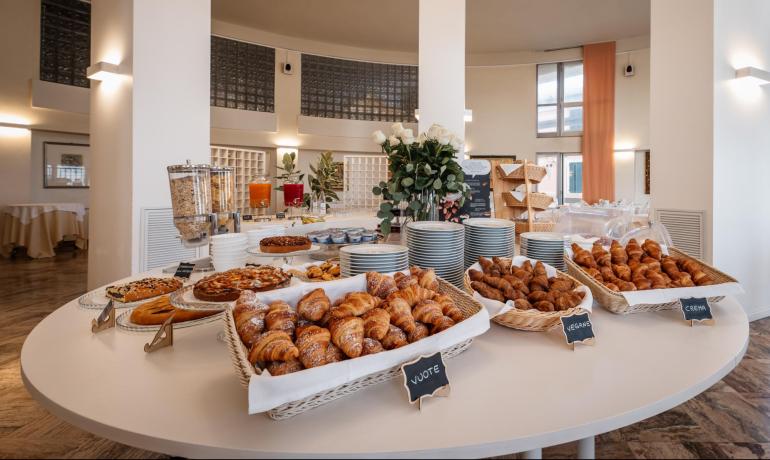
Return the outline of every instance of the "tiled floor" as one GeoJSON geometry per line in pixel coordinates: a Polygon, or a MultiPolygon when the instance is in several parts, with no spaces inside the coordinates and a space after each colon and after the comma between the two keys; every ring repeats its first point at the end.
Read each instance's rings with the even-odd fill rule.
{"type": "MultiPolygon", "coordinates": [[[[48,457],[83,458],[159,458],[164,456],[118,444],[92,435],[59,420],[42,409],[26,392],[19,376],[19,354],[24,338],[35,325],[55,308],[85,291],[87,255],[83,253],[74,258],[68,253],[49,260],[0,260],[0,388],[0,458],[19,457],[31,458],[48,457]]],[[[597,457],[602,458],[770,458],[770,319],[752,323],[750,344],[746,357],[737,369],[722,381],[698,397],[670,411],[629,427],[597,437],[597,457]]],[[[577,456],[576,443],[544,449],[545,458],[568,458],[577,456]]]]}

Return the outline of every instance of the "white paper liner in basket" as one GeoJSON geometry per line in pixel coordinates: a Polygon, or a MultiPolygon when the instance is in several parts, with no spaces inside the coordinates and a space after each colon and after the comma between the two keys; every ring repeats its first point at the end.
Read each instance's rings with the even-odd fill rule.
{"type": "MultiPolygon", "coordinates": [[[[259,375],[252,375],[249,384],[249,415],[265,412],[290,402],[299,400],[353,381],[362,377],[398,366],[421,355],[429,355],[451,347],[480,335],[489,329],[489,315],[485,309],[481,309],[477,314],[442,332],[397,349],[354,359],[326,365],[290,374],[275,377],[264,371],[259,375]]],[[[350,292],[366,291],[366,275],[362,274],[350,278],[322,283],[306,284],[258,294],[259,300],[265,303],[282,300],[294,306],[301,297],[314,289],[323,288],[332,302],[350,292]]]]}
{"type": "MultiPolygon", "coordinates": [[[[482,303],[489,312],[490,318],[496,317],[514,309],[512,302],[505,303],[484,297],[474,290],[472,294],[474,299],[482,303]]],[[[578,307],[588,311],[592,311],[593,297],[590,289],[586,286],[581,286],[576,289],[585,293],[585,295],[578,307]]],[[[533,265],[538,261],[524,256],[515,256],[512,260],[513,265],[519,267],[528,259],[533,265]]],[[[543,263],[545,267],[547,276],[550,278],[556,275],[558,270],[554,267],[547,264],[543,263]]],[[[481,265],[477,262],[468,268],[467,272],[472,269],[482,271],[481,265]]]]}
{"type": "MultiPolygon", "coordinates": [[[[723,297],[729,295],[736,295],[743,294],[744,290],[740,284],[735,282],[723,283],[706,286],[701,286],[677,288],[655,289],[632,291],[622,291],[617,293],[623,296],[629,306],[656,304],[662,304],[676,302],[680,299],[687,298],[714,298],[723,297]]],[[[569,257],[571,261],[574,254],[571,247],[567,247],[564,257],[569,257]]],[[[669,252],[667,245],[660,245],[663,253],[668,256],[669,252]]],[[[581,247],[590,251],[592,246],[588,244],[580,244],[581,247]]],[[[609,251],[609,247],[605,245],[605,249],[609,251]]]]}

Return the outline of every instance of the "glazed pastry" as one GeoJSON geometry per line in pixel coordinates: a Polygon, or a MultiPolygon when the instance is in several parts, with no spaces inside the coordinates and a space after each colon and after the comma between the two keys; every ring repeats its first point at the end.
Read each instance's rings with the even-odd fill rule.
{"type": "Polygon", "coordinates": [[[312,291],[301,298],[297,304],[297,313],[299,317],[309,321],[319,321],[323,316],[331,307],[331,302],[323,289],[319,288],[312,291]]]}
{"type": "Polygon", "coordinates": [[[256,341],[249,353],[249,361],[253,364],[258,362],[279,361],[289,361],[299,357],[299,351],[296,346],[292,343],[291,337],[285,332],[277,330],[273,330],[265,333],[256,341]]]}
{"type": "Polygon", "coordinates": [[[382,300],[367,293],[363,292],[354,292],[346,295],[340,304],[331,309],[331,318],[342,318],[350,316],[360,316],[381,304],[382,300]]]}
{"type": "Polygon", "coordinates": [[[492,261],[498,266],[503,274],[510,274],[512,271],[512,259],[497,257],[492,257],[492,261]]]}
{"type": "Polygon", "coordinates": [[[355,358],[361,355],[362,351],[364,335],[364,323],[363,319],[352,316],[334,319],[330,321],[329,330],[331,334],[331,339],[334,344],[341,349],[344,354],[351,358],[355,358]]]}
{"type": "MultiPolygon", "coordinates": [[[[412,314],[411,307],[407,301],[400,297],[396,297],[389,301],[385,309],[390,314],[390,322],[407,333],[411,333],[415,330],[416,326],[414,318],[412,314]]],[[[390,295],[389,299],[398,293],[399,292],[390,295]]]]}
{"type": "Polygon", "coordinates": [[[550,290],[561,291],[571,291],[574,287],[574,282],[570,279],[562,277],[555,277],[550,279],[549,280],[550,290]]]}
{"type": "Polygon", "coordinates": [[[363,346],[361,356],[365,356],[374,354],[379,353],[385,351],[383,345],[377,340],[370,338],[365,338],[363,341],[363,346]]]}
{"type": "Polygon", "coordinates": [[[284,375],[299,371],[303,369],[303,367],[299,360],[294,359],[289,361],[283,362],[277,361],[269,363],[266,368],[271,376],[277,376],[284,375]]]}
{"type": "Polygon", "coordinates": [[[332,343],[331,342],[327,348],[325,356],[326,364],[329,364],[339,362],[345,360],[346,358],[345,354],[343,353],[341,349],[332,343]]]}
{"type": "Polygon", "coordinates": [[[417,278],[418,284],[420,287],[434,291],[437,291],[439,286],[438,280],[434,269],[422,269],[418,267],[411,267],[410,270],[412,276],[417,278]]]}
{"type": "Polygon", "coordinates": [[[547,291],[549,288],[549,282],[547,277],[544,273],[533,277],[530,283],[529,287],[530,291],[543,290],[547,291]]]}
{"type": "Polygon", "coordinates": [[[526,272],[526,281],[520,278],[513,274],[509,274],[503,275],[503,279],[507,281],[512,286],[514,290],[521,291],[525,294],[529,293],[528,283],[532,280],[532,275],[526,272]]]}
{"type": "Polygon", "coordinates": [[[326,352],[331,339],[330,330],[312,325],[302,328],[297,334],[296,345],[299,351],[299,359],[303,366],[308,369],[320,366],[326,364],[326,352]]]}
{"type": "Polygon", "coordinates": [[[606,251],[600,242],[594,242],[591,252],[594,259],[599,266],[611,266],[611,258],[609,252],[606,251]]]}
{"type": "Polygon", "coordinates": [[[402,347],[403,346],[408,345],[407,337],[403,330],[393,325],[390,325],[388,334],[385,337],[381,342],[383,346],[386,350],[390,350],[402,347]]]}
{"type": "Polygon", "coordinates": [[[625,264],[613,264],[612,267],[614,274],[620,279],[624,281],[631,281],[632,277],[632,273],[630,267],[625,264]]]}
{"type": "Polygon", "coordinates": [[[381,308],[374,308],[363,315],[362,318],[364,321],[364,333],[365,337],[377,340],[382,340],[387,335],[390,323],[390,314],[385,310],[381,308]]]}
{"type": "Polygon", "coordinates": [[[490,260],[483,257],[479,257],[479,263],[484,273],[490,275],[495,276],[499,276],[503,275],[500,269],[495,263],[490,260]]]}
{"type": "Polygon", "coordinates": [[[269,310],[268,306],[256,300],[256,294],[251,291],[244,291],[238,300],[233,310],[233,315],[235,322],[237,332],[243,343],[249,348],[251,348],[265,328],[265,316],[269,310]]]}
{"type": "Polygon", "coordinates": [[[506,300],[502,293],[497,289],[493,288],[485,283],[480,281],[472,281],[471,284],[472,289],[479,293],[483,297],[501,302],[506,302],[506,300]]]}
{"type": "Polygon", "coordinates": [[[649,256],[646,256],[642,258],[641,262],[647,265],[652,270],[656,271],[660,271],[661,269],[660,261],[659,260],[649,256]]]}
{"type": "Polygon", "coordinates": [[[436,302],[442,307],[442,313],[446,316],[451,317],[456,324],[464,320],[464,315],[462,311],[448,295],[438,294],[432,299],[436,302]]]}
{"type": "Polygon", "coordinates": [[[529,294],[527,298],[530,303],[534,304],[541,301],[553,301],[553,295],[545,291],[534,291],[529,294]]]}
{"type": "Polygon", "coordinates": [[[269,331],[282,331],[293,337],[295,333],[297,319],[297,315],[286,302],[281,301],[277,301],[270,304],[269,310],[265,317],[265,328],[269,331]]]}
{"type": "Polygon", "coordinates": [[[367,288],[367,292],[371,295],[384,299],[386,298],[392,293],[398,290],[393,277],[374,272],[366,272],[367,288]]]}
{"type": "Polygon", "coordinates": [[[612,264],[627,264],[628,260],[628,255],[626,251],[617,241],[613,241],[610,248],[611,260],[612,264]]]}
{"type": "Polygon", "coordinates": [[[656,242],[652,240],[648,239],[642,244],[643,251],[644,250],[648,256],[655,259],[659,261],[662,259],[663,255],[662,249],[660,245],[656,242]]]}
{"type": "Polygon", "coordinates": [[[578,264],[585,267],[592,268],[597,268],[597,263],[592,254],[592,253],[584,249],[577,244],[572,242],[573,257],[574,261],[578,264]]]}
{"type": "Polygon", "coordinates": [[[526,299],[518,299],[514,301],[514,307],[520,310],[528,310],[533,308],[530,302],[526,299]]]}
{"type": "Polygon", "coordinates": [[[413,285],[418,285],[418,281],[417,278],[410,275],[406,275],[400,272],[394,273],[394,278],[396,285],[396,287],[400,290],[413,285]]]}
{"type": "Polygon", "coordinates": [[[556,311],[556,307],[555,306],[552,302],[548,301],[541,301],[533,304],[533,307],[538,310],[544,312],[551,312],[556,311]]]}
{"type": "Polygon", "coordinates": [[[431,328],[431,334],[437,334],[445,330],[450,328],[455,325],[454,321],[450,318],[445,316],[443,316],[433,324],[431,328]]]}
{"type": "Polygon", "coordinates": [[[425,300],[416,305],[412,312],[415,320],[423,323],[432,325],[440,320],[444,316],[440,305],[432,300],[425,300]]]}
{"type": "Polygon", "coordinates": [[[641,260],[645,253],[641,246],[639,244],[635,238],[631,238],[626,246],[626,252],[630,260],[641,260]]]}
{"type": "Polygon", "coordinates": [[[581,293],[584,297],[584,293],[580,291],[572,291],[563,293],[557,297],[554,302],[555,307],[560,311],[563,311],[572,308],[576,307],[582,302],[583,298],[581,295],[581,293]]]}
{"type": "Polygon", "coordinates": [[[411,333],[407,335],[407,339],[409,343],[413,343],[422,339],[429,336],[430,334],[428,327],[424,324],[420,322],[416,322],[416,326],[415,330],[411,333]]]}

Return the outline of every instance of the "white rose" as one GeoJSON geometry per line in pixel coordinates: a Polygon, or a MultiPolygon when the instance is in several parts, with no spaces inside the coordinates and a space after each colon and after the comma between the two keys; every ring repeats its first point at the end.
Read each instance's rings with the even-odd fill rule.
{"type": "Polygon", "coordinates": [[[396,146],[400,143],[399,139],[395,136],[390,136],[388,139],[388,141],[391,147],[395,147],[396,146]]]}
{"type": "Polygon", "coordinates": [[[386,142],[387,139],[385,135],[381,130],[378,130],[372,133],[372,139],[376,144],[381,145],[386,142]]]}
{"type": "Polygon", "coordinates": [[[424,133],[423,133],[418,136],[417,141],[421,147],[423,145],[427,139],[428,139],[426,134],[424,133]]]}
{"type": "Polygon", "coordinates": [[[404,144],[409,145],[413,144],[415,142],[415,138],[411,136],[410,137],[402,136],[401,138],[404,143],[404,144]]]}
{"type": "Polygon", "coordinates": [[[450,144],[452,148],[458,151],[461,147],[463,141],[455,136],[451,136],[450,140],[450,144]]]}
{"type": "Polygon", "coordinates": [[[431,139],[438,139],[441,133],[442,128],[440,125],[434,124],[429,129],[427,133],[427,137],[431,139]]]}
{"type": "Polygon", "coordinates": [[[400,122],[396,123],[395,123],[391,126],[391,130],[394,135],[399,136],[400,134],[404,129],[403,124],[400,122]]]}
{"type": "Polygon", "coordinates": [[[454,135],[447,129],[443,127],[441,127],[441,129],[439,137],[450,137],[454,135]]]}
{"type": "Polygon", "coordinates": [[[412,138],[414,137],[412,129],[403,129],[400,133],[399,137],[400,137],[403,139],[408,138],[412,138]]]}

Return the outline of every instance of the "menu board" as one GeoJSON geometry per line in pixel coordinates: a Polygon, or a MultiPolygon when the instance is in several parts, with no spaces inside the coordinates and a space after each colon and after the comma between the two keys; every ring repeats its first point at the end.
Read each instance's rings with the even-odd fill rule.
{"type": "Polygon", "coordinates": [[[459,214],[462,218],[491,217],[491,189],[490,185],[491,165],[489,161],[485,160],[466,160],[461,163],[465,177],[465,182],[471,187],[471,199],[466,201],[460,209],[459,214]]]}

